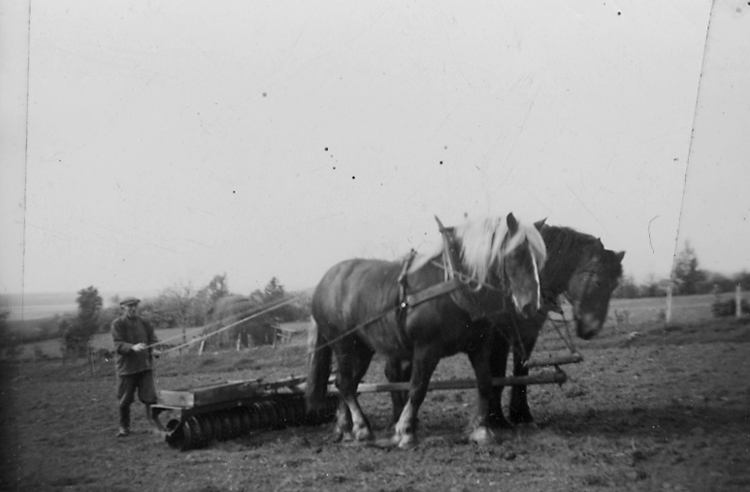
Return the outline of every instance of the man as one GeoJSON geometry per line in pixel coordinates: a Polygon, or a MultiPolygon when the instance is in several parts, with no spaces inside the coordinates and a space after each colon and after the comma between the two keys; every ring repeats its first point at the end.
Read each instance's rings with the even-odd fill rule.
{"type": "Polygon", "coordinates": [[[119,402],[119,426],[118,437],[124,437],[130,434],[130,407],[134,400],[136,391],[141,402],[145,404],[147,419],[153,423],[160,433],[163,429],[159,421],[152,415],[151,406],[157,402],[157,397],[153,372],[152,346],[158,342],[153,329],[147,322],[137,314],[139,299],[132,297],[128,297],[119,302],[124,314],[112,322],[111,331],[115,347],[117,372],[118,378],[117,395],[119,402]]]}

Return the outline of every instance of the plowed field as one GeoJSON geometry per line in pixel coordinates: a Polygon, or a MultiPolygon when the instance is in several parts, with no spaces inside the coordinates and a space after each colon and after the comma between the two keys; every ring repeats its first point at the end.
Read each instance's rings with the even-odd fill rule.
{"type": "MultiPolygon", "coordinates": [[[[93,366],[83,362],[35,361],[3,364],[3,485],[9,490],[48,491],[200,491],[301,490],[476,491],[487,490],[550,491],[621,490],[750,491],[750,325],[728,320],[663,328],[654,323],[618,329],[611,327],[591,343],[576,341],[585,361],[565,368],[570,380],[563,386],[532,386],[529,401],[538,425],[497,433],[497,444],[480,448],[467,440],[464,427],[475,398],[471,390],[430,392],[420,412],[419,446],[409,451],[355,444],[331,442],[332,424],[264,432],[186,452],[175,451],[149,429],[138,405],[134,405],[134,434],[124,439],[116,438],[115,378],[111,362],[93,366]]],[[[302,373],[305,348],[299,343],[276,348],[266,347],[247,351],[160,358],[157,370],[159,388],[170,389],[200,386],[215,382],[262,377],[273,380],[302,373]]],[[[391,402],[387,394],[367,394],[360,399],[379,437],[387,436],[391,402]]],[[[472,376],[465,355],[442,360],[434,378],[446,379],[472,376]]],[[[376,359],[366,379],[369,383],[382,380],[382,361],[376,359]]],[[[553,335],[547,334],[547,347],[560,348],[553,335]]]]}

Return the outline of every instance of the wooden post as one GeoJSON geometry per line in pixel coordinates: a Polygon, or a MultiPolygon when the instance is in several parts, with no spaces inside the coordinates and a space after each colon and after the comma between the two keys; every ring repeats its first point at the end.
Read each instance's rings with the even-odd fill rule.
{"type": "Polygon", "coordinates": [[[737,284],[735,292],[735,315],[738,320],[742,317],[741,300],[742,300],[741,293],[741,284],[737,284]]]}
{"type": "Polygon", "coordinates": [[[668,325],[671,323],[672,311],[672,297],[673,285],[670,281],[667,291],[666,309],[665,320],[665,324],[668,325]]]}
{"type": "Polygon", "coordinates": [[[87,346],[87,355],[91,373],[92,375],[96,373],[95,369],[93,353],[93,347],[91,347],[90,342],[87,346]]]}
{"type": "Polygon", "coordinates": [[[203,352],[205,347],[206,339],[204,338],[201,342],[199,349],[198,356],[202,355],[203,352]]]}

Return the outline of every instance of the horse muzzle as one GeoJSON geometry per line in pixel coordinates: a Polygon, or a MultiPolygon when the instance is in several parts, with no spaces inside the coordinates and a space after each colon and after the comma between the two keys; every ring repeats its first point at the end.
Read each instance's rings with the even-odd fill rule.
{"type": "Polygon", "coordinates": [[[533,317],[537,313],[540,308],[540,302],[538,296],[517,297],[516,295],[512,296],[514,305],[517,313],[519,315],[526,319],[533,317]]]}
{"type": "Polygon", "coordinates": [[[579,338],[584,340],[588,340],[596,336],[601,330],[604,324],[602,320],[591,314],[583,314],[585,315],[575,317],[576,325],[576,332],[579,338]]]}

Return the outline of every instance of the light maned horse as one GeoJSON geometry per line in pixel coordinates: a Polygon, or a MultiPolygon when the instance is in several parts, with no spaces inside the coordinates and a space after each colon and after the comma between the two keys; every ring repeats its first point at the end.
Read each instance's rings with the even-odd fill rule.
{"type": "Polygon", "coordinates": [[[370,425],[357,400],[357,388],[376,352],[397,360],[408,360],[412,366],[408,397],[395,428],[391,443],[403,448],[415,445],[417,413],[425,397],[430,379],[439,361],[458,352],[467,353],[477,379],[478,405],[471,423],[471,440],[488,443],[493,436],[489,428],[489,399],[492,391],[490,358],[495,330],[484,319],[513,308],[519,314],[536,311],[540,304],[539,271],[546,260],[546,250],[541,236],[535,227],[518,222],[512,214],[508,216],[468,222],[445,232],[446,249],[414,260],[407,270],[403,262],[357,259],[347,260],[332,267],[324,276],[315,290],[312,301],[313,326],[310,335],[313,344],[307,380],[306,396],[309,412],[319,409],[326,394],[333,353],[337,362],[336,384],[340,394],[335,430],[336,439],[370,440],[374,438],[370,425]],[[442,287],[453,274],[462,280],[455,288],[415,301],[421,294],[442,287]],[[440,264],[438,260],[442,253],[453,259],[440,264]]]}

